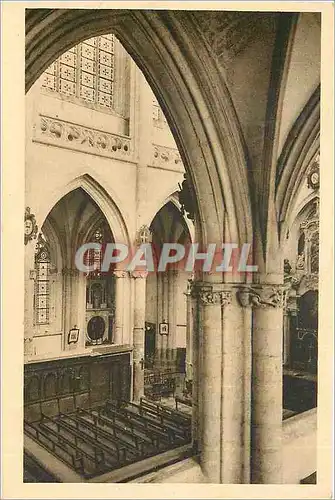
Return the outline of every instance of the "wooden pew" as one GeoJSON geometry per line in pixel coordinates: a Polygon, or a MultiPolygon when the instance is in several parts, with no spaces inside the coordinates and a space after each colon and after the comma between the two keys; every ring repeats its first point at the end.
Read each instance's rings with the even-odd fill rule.
{"type": "Polygon", "coordinates": [[[170,417],[173,421],[177,422],[181,425],[188,427],[191,425],[191,416],[174,409],[172,409],[159,403],[154,402],[149,400],[144,397],[140,397],[140,405],[155,410],[164,414],[170,417]]]}
{"type": "Polygon", "coordinates": [[[143,433],[147,438],[151,439],[152,444],[158,447],[165,444],[169,442],[168,438],[166,434],[153,428],[148,429],[147,423],[137,419],[131,420],[127,414],[122,414],[117,411],[111,407],[103,407],[98,410],[100,416],[104,415],[103,416],[109,419],[114,423],[116,422],[116,419],[123,422],[125,424],[130,427],[133,432],[137,431],[143,433]]]}
{"type": "MultiPolygon", "coordinates": [[[[105,463],[104,456],[100,454],[97,455],[96,453],[93,455],[84,450],[79,447],[77,443],[77,438],[74,443],[72,442],[65,437],[60,434],[56,431],[47,426],[41,421],[38,426],[46,431],[47,433],[52,435],[59,440],[60,443],[64,443],[76,450],[76,454],[80,454],[80,457],[76,457],[76,460],[81,458],[81,466],[80,473],[88,477],[93,474],[86,473],[84,463],[84,457],[91,463],[93,464],[94,473],[101,473],[107,470],[106,464],[105,463]]],[[[74,469],[77,470],[77,469],[74,465],[74,469]]]]}
{"type": "Polygon", "coordinates": [[[120,407],[122,412],[125,410],[132,415],[139,416],[143,419],[165,432],[170,436],[172,441],[176,441],[185,438],[183,430],[177,426],[162,414],[158,414],[154,411],[148,408],[142,407],[139,405],[126,401],[124,401],[120,407]]]}
{"type": "Polygon", "coordinates": [[[189,425],[185,426],[180,424],[180,421],[178,422],[167,412],[145,404],[140,405],[134,404],[136,403],[123,402],[136,412],[143,416],[150,418],[155,422],[159,423],[162,427],[169,430],[173,432],[175,437],[179,436],[180,438],[184,439],[188,439],[190,434],[190,429],[189,425]]]}
{"type": "Polygon", "coordinates": [[[92,411],[82,410],[78,408],[77,411],[77,418],[81,420],[80,413],[92,419],[92,424],[95,426],[101,425],[110,429],[112,432],[113,439],[117,439],[121,441],[125,446],[128,446],[128,441],[125,441],[123,435],[131,439],[134,447],[135,447],[139,454],[143,454],[143,450],[144,444],[146,440],[123,427],[117,424],[113,424],[110,420],[103,416],[98,414],[94,414],[92,411]],[[116,433],[117,430],[118,436],[116,433]]]}
{"type": "MultiPolygon", "coordinates": [[[[96,441],[100,443],[97,438],[103,439],[113,446],[118,450],[124,449],[132,455],[140,455],[140,450],[136,446],[129,443],[123,440],[119,437],[117,438],[110,433],[105,430],[100,428],[92,422],[90,422],[78,415],[75,416],[66,414],[60,414],[60,417],[73,422],[77,430],[79,430],[79,426],[81,426],[85,429],[93,433],[94,433],[96,441]]],[[[126,459],[126,453],[124,453],[125,457],[126,459]]]]}
{"type": "Polygon", "coordinates": [[[84,453],[75,445],[62,436],[53,431],[49,433],[49,429],[45,429],[39,424],[32,425],[26,422],[24,424],[24,430],[27,435],[38,441],[38,443],[47,448],[75,470],[86,477],[86,473],[84,469],[83,458],[84,453]],[[73,450],[70,452],[64,447],[66,446],[73,450]],[[52,435],[57,441],[56,443],[51,437],[52,435]],[[61,452],[60,456],[58,451],[57,453],[57,447],[61,452]],[[44,440],[40,439],[43,435],[44,440]]]}
{"type": "Polygon", "coordinates": [[[184,439],[189,439],[191,434],[191,422],[184,419],[181,419],[178,415],[174,415],[172,412],[152,403],[141,400],[141,407],[146,410],[149,414],[154,415],[161,419],[162,423],[172,429],[175,433],[179,435],[184,439]]]}
{"type": "MultiPolygon", "coordinates": [[[[98,435],[94,438],[89,435],[81,430],[76,425],[75,427],[67,422],[62,418],[56,418],[50,419],[50,417],[48,423],[56,424],[59,433],[61,429],[75,437],[76,437],[84,443],[89,444],[93,448],[97,461],[99,460],[99,456],[103,453],[112,458],[112,462],[115,463],[115,460],[119,465],[126,463],[126,449],[122,446],[120,446],[116,443],[112,443],[114,447],[112,448],[97,440],[98,435]]],[[[63,415],[63,417],[68,417],[68,415],[63,415]]],[[[45,420],[45,416],[43,416],[43,420],[45,420]]]]}
{"type": "Polygon", "coordinates": [[[135,411],[125,407],[119,407],[117,408],[108,402],[106,402],[107,407],[114,409],[118,414],[122,414],[126,416],[130,421],[136,419],[144,424],[147,432],[151,432],[154,431],[160,435],[161,439],[165,439],[171,444],[178,440],[178,436],[175,435],[175,432],[166,426],[164,426],[158,422],[156,422],[151,418],[149,418],[145,415],[138,413],[135,411]]]}

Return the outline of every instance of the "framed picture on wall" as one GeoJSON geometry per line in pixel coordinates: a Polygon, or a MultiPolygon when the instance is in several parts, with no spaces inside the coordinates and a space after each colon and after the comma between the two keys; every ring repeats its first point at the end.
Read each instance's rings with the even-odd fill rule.
{"type": "Polygon", "coordinates": [[[169,333],[169,324],[165,322],[163,322],[159,324],[159,331],[160,335],[168,335],[169,333]]]}
{"type": "Polygon", "coordinates": [[[68,344],[76,343],[78,342],[79,334],[79,328],[71,328],[68,335],[68,344]]]}

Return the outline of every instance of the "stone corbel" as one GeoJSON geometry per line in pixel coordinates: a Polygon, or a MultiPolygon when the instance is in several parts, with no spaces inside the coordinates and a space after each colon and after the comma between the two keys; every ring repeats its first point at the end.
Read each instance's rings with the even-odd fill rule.
{"type": "Polygon", "coordinates": [[[244,287],[239,289],[236,293],[239,304],[243,307],[263,307],[261,308],[270,307],[283,307],[283,291],[281,285],[266,285],[268,284],[251,287],[244,287]]]}

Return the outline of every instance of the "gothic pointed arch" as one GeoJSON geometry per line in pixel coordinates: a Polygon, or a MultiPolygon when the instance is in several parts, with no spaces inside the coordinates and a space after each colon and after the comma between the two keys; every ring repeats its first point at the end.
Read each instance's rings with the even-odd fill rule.
{"type": "Polygon", "coordinates": [[[300,115],[294,124],[287,138],[277,164],[276,189],[276,203],[277,219],[281,227],[281,239],[287,229],[286,221],[290,212],[292,205],[300,190],[308,171],[316,160],[320,149],[320,87],[318,87],[311,97],[300,115]]]}
{"type": "Polygon", "coordinates": [[[32,10],[27,12],[27,36],[26,55],[27,89],[50,63],[63,52],[86,38],[113,31],[131,55],[145,75],[162,107],[195,190],[197,202],[197,217],[203,242],[224,242],[228,232],[231,241],[250,241],[252,237],[252,224],[246,164],[247,160],[238,120],[223,78],[214,61],[208,57],[208,49],[204,46],[199,54],[199,45],[193,25],[187,17],[173,12],[158,11],[94,10],[94,17],[91,11],[80,9],[73,10],[61,9],[56,11],[52,9],[44,12],[43,18],[32,10]]]}
{"type": "Polygon", "coordinates": [[[171,192],[169,189],[170,192],[168,196],[167,196],[156,205],[154,212],[152,211],[148,217],[147,222],[147,226],[150,227],[154,219],[160,210],[169,203],[175,206],[178,211],[180,212],[186,225],[192,241],[194,240],[195,230],[193,222],[181,213],[181,202],[180,204],[178,191],[171,192]]]}
{"type": "MultiPolygon", "coordinates": [[[[49,213],[59,200],[72,191],[78,189],[82,189],[97,205],[106,219],[109,225],[115,241],[129,245],[131,240],[129,232],[129,223],[126,222],[126,218],[119,208],[120,205],[118,201],[116,203],[114,192],[113,197],[103,188],[101,184],[88,174],[85,174],[74,179],[70,182],[52,193],[52,195],[48,199],[48,211],[49,213]]],[[[45,216],[41,215],[42,220],[46,219],[47,215],[46,213],[45,216]]]]}

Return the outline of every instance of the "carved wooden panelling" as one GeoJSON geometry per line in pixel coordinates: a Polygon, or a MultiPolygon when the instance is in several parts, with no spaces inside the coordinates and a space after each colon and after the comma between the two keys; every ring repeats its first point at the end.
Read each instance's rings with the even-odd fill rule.
{"type": "Polygon", "coordinates": [[[108,399],[130,399],[130,382],[131,378],[130,363],[130,354],[122,354],[101,356],[97,358],[88,356],[77,358],[50,361],[25,365],[24,390],[25,418],[30,421],[40,419],[41,412],[49,415],[54,415],[60,412],[66,413],[73,411],[78,407],[87,408],[102,403],[108,399]]]}

